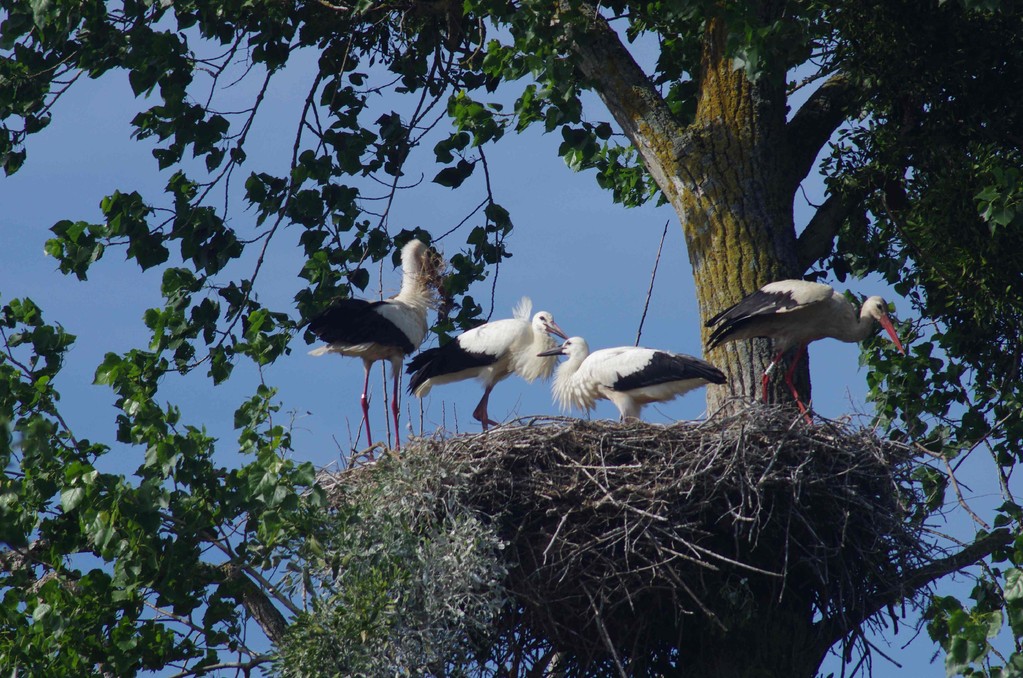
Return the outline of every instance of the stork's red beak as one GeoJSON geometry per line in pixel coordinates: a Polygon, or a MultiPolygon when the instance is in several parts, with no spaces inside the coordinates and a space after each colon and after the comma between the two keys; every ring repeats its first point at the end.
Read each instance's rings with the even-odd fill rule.
{"type": "Polygon", "coordinates": [[[895,330],[893,323],[887,314],[880,314],[879,321],[881,326],[885,329],[900,352],[905,355],[905,351],[901,342],[895,330]]]}
{"type": "Polygon", "coordinates": [[[552,320],[545,324],[545,329],[548,333],[556,336],[564,340],[568,340],[568,336],[564,332],[557,324],[557,323],[552,320]]]}

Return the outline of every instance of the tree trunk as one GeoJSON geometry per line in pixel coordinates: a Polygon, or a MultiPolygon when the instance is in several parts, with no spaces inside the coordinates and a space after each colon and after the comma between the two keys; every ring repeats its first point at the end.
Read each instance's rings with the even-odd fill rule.
{"type": "MultiPolygon", "coordinates": [[[[801,276],[792,209],[794,194],[810,163],[799,163],[809,152],[792,153],[785,117],[784,73],[766,73],[752,83],[743,70],[735,70],[725,50],[727,31],[722,19],[711,19],[706,29],[696,121],[683,128],[614,32],[593,7],[580,7],[586,27],[569,32],[578,64],[642,158],[644,164],[680,217],[694,275],[700,311],[700,328],[707,319],[768,282],[801,276]]],[[[729,378],[725,385],[708,387],[709,411],[743,407],[742,401],[760,400],[761,376],[774,355],[767,340],[727,343],[706,356],[729,378]]],[[[804,360],[794,379],[805,403],[810,397],[808,362],[804,360]]],[[[772,402],[792,401],[789,393],[776,372],[768,395],[772,402]]],[[[820,135],[802,134],[801,145],[816,143],[820,135]]],[[[704,342],[709,333],[701,328],[704,342]]]]}
{"type": "Polygon", "coordinates": [[[730,628],[727,633],[703,633],[698,643],[690,644],[688,648],[698,648],[694,653],[683,648],[675,678],[700,678],[708,676],[719,678],[815,678],[827,648],[823,648],[814,625],[808,614],[802,613],[812,608],[807,604],[802,612],[791,605],[779,604],[768,610],[758,610],[751,622],[741,627],[730,628]]]}
{"type": "MultiPolygon", "coordinates": [[[[749,81],[744,71],[734,69],[724,50],[727,31],[719,18],[710,22],[705,35],[700,94],[695,121],[685,132],[685,151],[680,160],[685,189],[678,192],[672,202],[682,221],[703,321],[767,283],[800,276],[792,211],[792,195],[783,163],[785,156],[785,97],[781,79],[765,74],[755,83],[749,81]]],[[[708,388],[708,406],[711,413],[726,405],[729,396],[760,399],[761,376],[774,355],[768,341],[727,342],[710,353],[709,359],[727,374],[728,383],[708,388]]],[[[796,375],[797,387],[806,402],[810,398],[807,362],[796,375]]],[[[768,394],[773,401],[792,398],[776,374],[768,394]]],[[[704,327],[702,336],[705,342],[710,332],[704,327]]]]}

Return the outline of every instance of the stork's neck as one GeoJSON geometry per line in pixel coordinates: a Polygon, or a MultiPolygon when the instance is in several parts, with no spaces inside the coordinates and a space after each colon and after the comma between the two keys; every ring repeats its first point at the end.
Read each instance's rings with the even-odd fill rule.
{"type": "Polygon", "coordinates": [[[432,294],[423,274],[423,267],[418,259],[414,259],[408,262],[403,262],[403,275],[401,288],[395,299],[416,307],[428,308],[431,304],[432,294]]]}
{"type": "Polygon", "coordinates": [[[878,321],[876,316],[877,312],[873,304],[865,302],[861,307],[857,316],[846,327],[846,336],[838,338],[848,342],[859,342],[874,334],[877,330],[877,325],[878,321]]]}
{"type": "Polygon", "coordinates": [[[537,354],[554,348],[557,342],[541,327],[530,325],[531,334],[529,343],[522,347],[515,359],[514,370],[529,383],[538,378],[547,380],[559,362],[556,356],[538,356],[537,354]]]}
{"type": "Polygon", "coordinates": [[[859,310],[843,296],[836,294],[830,302],[830,307],[820,318],[820,337],[832,337],[841,341],[852,343],[861,341],[871,335],[875,330],[875,316],[870,303],[865,302],[859,310]]]}
{"type": "Polygon", "coordinates": [[[571,356],[558,367],[552,387],[552,391],[560,406],[564,410],[569,410],[572,406],[587,407],[580,399],[579,391],[575,383],[575,376],[586,356],[576,354],[571,356]]]}
{"type": "Polygon", "coordinates": [[[406,273],[403,278],[401,288],[397,297],[405,299],[420,296],[426,293],[427,289],[425,283],[418,274],[410,274],[406,273]]]}

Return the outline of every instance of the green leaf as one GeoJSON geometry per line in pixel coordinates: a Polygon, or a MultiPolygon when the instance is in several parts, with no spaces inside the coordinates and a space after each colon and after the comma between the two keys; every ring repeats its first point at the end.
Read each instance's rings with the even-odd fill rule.
{"type": "Polygon", "coordinates": [[[66,488],[61,491],[61,505],[64,511],[68,512],[72,511],[79,506],[86,495],[86,488],[76,487],[66,488]]]}
{"type": "Polygon", "coordinates": [[[1006,604],[1006,612],[1009,625],[1015,638],[1023,638],[1023,572],[1018,568],[1011,568],[1005,571],[1005,579],[1003,587],[1003,593],[1006,604]]]}
{"type": "Polygon", "coordinates": [[[106,353],[104,360],[96,370],[93,383],[97,385],[112,385],[117,382],[123,370],[123,359],[118,355],[114,353],[106,353]]]}
{"type": "Polygon", "coordinates": [[[434,177],[433,182],[445,186],[452,188],[457,188],[472,174],[475,167],[475,163],[471,163],[462,159],[453,167],[449,167],[442,170],[434,177]]]}

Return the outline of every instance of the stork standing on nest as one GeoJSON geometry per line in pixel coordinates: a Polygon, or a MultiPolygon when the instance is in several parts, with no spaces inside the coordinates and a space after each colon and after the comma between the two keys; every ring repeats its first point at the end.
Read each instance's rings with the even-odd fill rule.
{"type": "Polygon", "coordinates": [[[555,346],[552,334],[564,339],[568,338],[547,311],[538,312],[529,320],[533,302],[524,296],[513,312],[513,318],[494,321],[469,330],[443,346],[426,350],[414,357],[407,366],[407,372],[412,375],[409,385],[409,392],[420,398],[426,397],[433,386],[477,377],[484,386],[484,394],[471,415],[482,424],[484,432],[491,425],[498,425],[488,415],[489,397],[495,385],[514,372],[530,383],[538,378],[548,379],[557,362],[554,357],[539,357],[539,353],[555,346]]]}
{"type": "Polygon", "coordinates": [[[875,332],[877,322],[885,329],[900,352],[906,353],[887,312],[887,303],[880,295],[866,298],[858,312],[848,300],[829,285],[800,280],[783,280],[768,284],[706,321],[706,327],[713,327],[706,347],[710,351],[722,343],[759,337],[772,339],[776,354],[762,376],[762,398],[766,402],[770,374],[790,349],[798,347],[784,378],[800,410],[809,423],[809,415],[792,381],[794,371],[809,342],[828,337],[847,342],[859,342],[875,332]]]}
{"type": "Polygon", "coordinates": [[[571,337],[559,347],[540,353],[541,356],[565,355],[569,358],[559,367],[553,385],[553,394],[563,409],[574,407],[590,411],[598,399],[609,399],[619,410],[622,421],[631,418],[639,418],[642,407],[648,403],[668,401],[708,383],[720,384],[725,382],[725,375],[710,363],[691,356],[660,350],[638,347],[621,347],[598,350],[590,353],[587,342],[582,337],[571,337]]]}
{"type": "Polygon", "coordinates": [[[413,238],[401,250],[402,284],[398,294],[386,300],[372,301],[357,299],[340,299],[310,321],[309,330],[327,344],[311,351],[310,355],[318,356],[333,353],[361,358],[364,364],[365,376],[360,402],[367,436],[367,444],[372,445],[368,412],[369,406],[367,394],[370,369],[373,363],[380,360],[390,360],[394,383],[391,409],[395,430],[396,449],[398,447],[399,385],[402,364],[405,356],[411,354],[422,343],[428,329],[427,313],[434,300],[433,290],[439,273],[440,263],[423,242],[413,238]]]}

